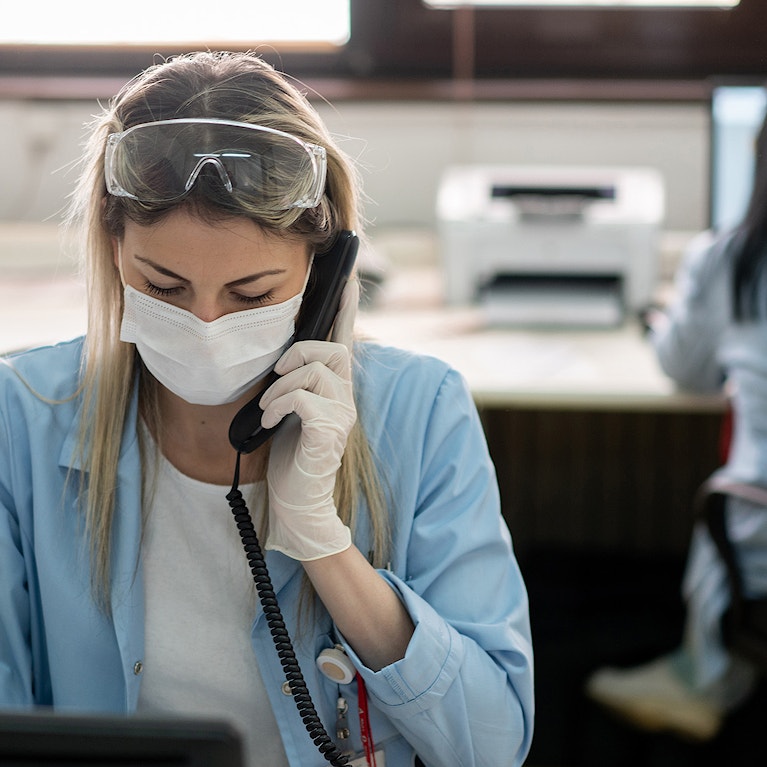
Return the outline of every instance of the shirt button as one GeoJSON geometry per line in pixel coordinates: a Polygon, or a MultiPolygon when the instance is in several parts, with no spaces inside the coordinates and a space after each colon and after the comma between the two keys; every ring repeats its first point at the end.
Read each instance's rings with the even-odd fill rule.
{"type": "Polygon", "coordinates": [[[292,692],[289,681],[284,681],[281,687],[281,689],[283,694],[287,696],[293,695],[292,694],[292,692]]]}
{"type": "Polygon", "coordinates": [[[136,661],[133,667],[133,673],[137,676],[141,674],[143,670],[143,663],[140,661],[136,661]]]}

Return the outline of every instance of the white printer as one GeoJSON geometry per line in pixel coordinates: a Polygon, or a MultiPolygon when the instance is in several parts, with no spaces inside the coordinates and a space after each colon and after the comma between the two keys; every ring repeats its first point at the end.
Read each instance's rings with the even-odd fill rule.
{"type": "Polygon", "coordinates": [[[440,183],[437,204],[439,248],[444,271],[446,303],[453,305],[480,304],[490,324],[606,326],[620,324],[628,313],[640,309],[651,300],[655,286],[658,255],[658,237],[664,213],[664,188],[660,173],[650,168],[464,165],[446,168],[440,183]]]}

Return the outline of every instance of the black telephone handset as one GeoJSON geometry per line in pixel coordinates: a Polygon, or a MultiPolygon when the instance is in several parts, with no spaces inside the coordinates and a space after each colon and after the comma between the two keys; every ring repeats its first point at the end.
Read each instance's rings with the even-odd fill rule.
{"type": "MultiPolygon", "coordinates": [[[[325,340],[330,332],[338,309],[342,292],[354,265],[359,245],[359,239],[353,231],[345,230],[340,232],[330,249],[326,252],[315,254],[310,280],[298,318],[294,341],[313,339],[325,340]]],[[[261,393],[241,408],[232,421],[229,430],[229,441],[239,453],[250,453],[266,441],[280,424],[267,429],[261,426],[262,410],[258,403],[261,393]]],[[[267,379],[267,388],[278,376],[272,371],[267,379]]]]}
{"type": "MultiPolygon", "coordinates": [[[[266,441],[279,425],[265,430],[261,425],[262,410],[258,405],[259,395],[244,406],[235,416],[230,426],[229,439],[237,453],[232,487],[226,497],[234,517],[262,607],[281,665],[300,716],[311,739],[325,759],[334,767],[345,767],[350,759],[333,742],[322,724],[312,701],[286,628],[251,516],[239,487],[240,461],[242,454],[250,453],[266,441]]],[[[329,251],[315,255],[311,280],[300,309],[294,341],[316,338],[324,340],[329,334],[338,311],[342,292],[353,267],[359,244],[358,238],[353,231],[341,231],[329,251]]],[[[268,385],[278,376],[272,371],[268,385]]]]}

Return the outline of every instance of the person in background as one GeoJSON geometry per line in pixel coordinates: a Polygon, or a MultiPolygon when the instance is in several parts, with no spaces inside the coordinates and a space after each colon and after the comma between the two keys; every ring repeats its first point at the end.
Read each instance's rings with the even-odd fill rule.
{"type": "MultiPolygon", "coordinates": [[[[650,318],[651,337],[663,370],[682,387],[697,392],[727,391],[733,412],[732,434],[726,461],[715,475],[739,482],[767,486],[767,121],[757,134],[755,173],[751,196],[743,221],[731,231],[716,235],[706,231],[693,240],[684,255],[676,280],[676,295],[670,310],[650,318]]],[[[682,587],[687,611],[682,646],[675,652],[634,669],[602,668],[587,679],[586,694],[647,730],[667,729],[702,741],[716,736],[727,713],[746,699],[754,686],[758,672],[748,662],[729,653],[723,643],[721,620],[729,605],[729,589],[725,567],[702,521],[694,528],[682,587]]],[[[767,595],[767,508],[731,497],[728,502],[728,535],[734,545],[744,577],[747,596],[767,595]]]]}
{"type": "Polygon", "coordinates": [[[321,259],[362,223],[356,173],[304,96],[282,75],[250,53],[204,52],[179,56],[151,67],[125,86],[93,125],[72,215],[82,227],[89,316],[86,337],[11,356],[0,367],[0,707],[226,718],[240,728],[250,765],[306,767],[351,759],[370,766],[522,765],[533,731],[533,667],[527,596],[500,508],[497,482],[475,406],[462,378],[443,362],[352,338],[359,291],[356,277],[347,280],[330,338],[291,342],[321,259]],[[316,747],[298,710],[297,683],[280,664],[229,503],[237,489],[251,508],[279,605],[318,718],[331,743],[316,747]],[[233,417],[254,397],[263,410],[260,426],[276,431],[253,451],[237,450],[228,435],[233,417]]]}

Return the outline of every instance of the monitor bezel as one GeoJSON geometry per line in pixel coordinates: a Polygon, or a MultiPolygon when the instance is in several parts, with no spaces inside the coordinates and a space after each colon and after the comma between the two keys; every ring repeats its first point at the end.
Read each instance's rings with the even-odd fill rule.
{"type": "Polygon", "coordinates": [[[90,767],[207,767],[214,764],[218,767],[244,767],[241,735],[231,724],[222,720],[175,717],[152,717],[144,715],[123,716],[100,714],[73,714],[35,709],[31,711],[0,712],[0,763],[5,767],[63,767],[75,764],[90,767]]]}

